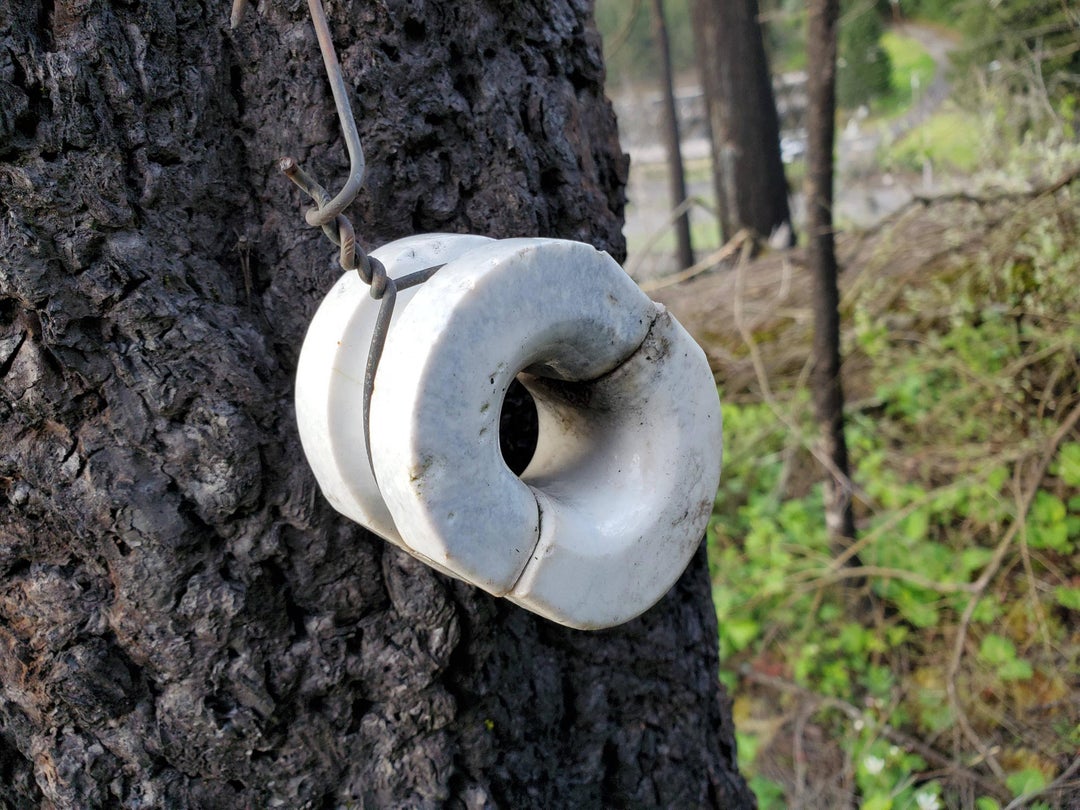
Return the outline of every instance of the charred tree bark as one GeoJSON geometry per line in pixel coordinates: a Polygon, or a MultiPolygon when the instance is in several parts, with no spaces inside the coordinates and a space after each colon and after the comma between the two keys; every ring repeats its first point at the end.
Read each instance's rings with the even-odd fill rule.
{"type": "MultiPolygon", "coordinates": [[[[660,57],[663,103],[663,124],[664,140],[667,154],[670,197],[673,211],[685,202],[687,197],[673,75],[669,41],[662,0],[653,0],[651,8],[653,31],[660,57]]],[[[688,211],[684,211],[674,222],[677,245],[677,255],[680,266],[686,268],[694,265],[694,259],[688,211]]]]}
{"type": "MultiPolygon", "coordinates": [[[[0,728],[0,805],[14,808],[435,807],[753,806],[736,768],[730,713],[716,680],[716,628],[705,561],[700,557],[659,606],[627,626],[593,635],[567,630],[435,573],[337,515],[323,501],[300,451],[292,405],[292,374],[307,321],[337,275],[332,248],[303,222],[301,196],[273,167],[278,156],[292,153],[332,186],[348,165],[311,25],[297,4],[269,3],[229,34],[227,2],[215,14],[191,1],[11,0],[0,5],[0,728]]],[[[333,3],[330,18],[369,160],[367,186],[352,211],[368,247],[418,231],[470,231],[498,236],[543,235],[583,239],[622,257],[621,223],[627,166],[603,88],[599,38],[581,0],[333,3]]]]}
{"type": "Polygon", "coordinates": [[[691,0],[697,58],[705,100],[716,193],[722,239],[730,239],[743,227],[766,239],[778,228],[791,227],[787,185],[780,153],[779,123],[758,15],[758,0],[691,0]]]}
{"type": "Polygon", "coordinates": [[[855,539],[849,462],[844,429],[844,401],[841,372],[839,298],[832,214],[836,99],[835,90],[838,14],[838,0],[812,0],[808,9],[808,135],[805,197],[807,202],[808,262],[814,278],[814,360],[811,378],[816,414],[824,450],[833,467],[826,482],[826,521],[834,546],[842,551],[855,539]]]}

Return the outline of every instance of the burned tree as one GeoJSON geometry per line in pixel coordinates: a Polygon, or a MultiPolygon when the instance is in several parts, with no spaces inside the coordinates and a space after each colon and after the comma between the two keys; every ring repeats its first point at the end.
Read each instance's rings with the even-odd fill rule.
{"type": "Polygon", "coordinates": [[[814,279],[813,305],[814,315],[813,366],[811,384],[824,454],[830,463],[826,486],[826,519],[830,537],[839,551],[854,541],[855,531],[849,464],[844,428],[844,402],[841,372],[838,271],[833,226],[833,190],[836,94],[837,31],[839,15],[838,0],[814,0],[808,8],[808,140],[805,194],[807,209],[807,261],[814,279]]]}
{"type": "MultiPolygon", "coordinates": [[[[307,16],[270,2],[230,34],[225,7],[215,16],[195,2],[11,1],[0,7],[0,727],[0,803],[13,807],[434,806],[753,806],[735,767],[733,729],[716,680],[715,624],[705,563],[700,557],[660,605],[625,627],[593,635],[567,630],[435,573],[338,516],[323,501],[300,452],[292,409],[292,374],[306,322],[338,272],[319,231],[303,227],[301,194],[276,174],[275,159],[292,153],[326,179],[344,171],[341,138],[307,16]]],[[[368,156],[367,186],[351,212],[368,247],[417,231],[466,231],[496,236],[547,235],[586,240],[620,257],[625,163],[602,87],[601,50],[584,2],[334,4],[332,22],[368,156]]]]}

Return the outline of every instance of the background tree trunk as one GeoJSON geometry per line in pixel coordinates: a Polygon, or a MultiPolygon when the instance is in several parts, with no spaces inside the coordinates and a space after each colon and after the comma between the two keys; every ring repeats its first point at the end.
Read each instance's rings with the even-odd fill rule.
{"type": "Polygon", "coordinates": [[[835,134],[838,0],[812,0],[808,8],[808,102],[807,121],[808,135],[805,195],[807,203],[808,263],[814,278],[814,360],[811,383],[823,449],[832,465],[826,484],[826,521],[830,536],[838,551],[845,549],[855,537],[849,462],[844,429],[844,401],[841,374],[839,298],[832,212],[833,196],[833,157],[835,134]]]}
{"type": "MultiPolygon", "coordinates": [[[[292,375],[306,323],[337,275],[332,251],[319,232],[303,225],[301,195],[273,168],[276,157],[291,153],[333,187],[345,170],[343,146],[310,23],[303,11],[268,2],[230,35],[226,2],[215,14],[191,0],[57,0],[53,5],[11,0],[0,6],[0,531],[0,804],[13,807],[446,807],[753,806],[735,767],[733,729],[716,678],[716,627],[703,555],[655,610],[622,628],[591,634],[567,630],[435,573],[337,515],[325,504],[301,455],[292,408],[292,375]]],[[[603,87],[599,40],[581,0],[334,3],[329,14],[370,163],[366,188],[352,210],[368,247],[420,230],[556,236],[586,240],[622,258],[621,222],[627,165],[603,87]]]]}
{"type": "Polygon", "coordinates": [[[697,57],[705,99],[708,129],[711,145],[714,180],[722,239],[731,239],[739,229],[746,228],[767,239],[780,226],[791,226],[787,186],[780,154],[779,124],[758,14],[757,0],[692,0],[691,6],[697,57]]]}
{"type": "MultiPolygon", "coordinates": [[[[668,163],[669,186],[672,209],[676,209],[684,203],[687,197],[675,92],[669,41],[662,0],[652,0],[651,9],[652,27],[661,64],[661,79],[663,103],[663,130],[668,163]]],[[[684,211],[674,222],[679,266],[687,268],[694,264],[694,259],[688,211],[684,211]]]]}

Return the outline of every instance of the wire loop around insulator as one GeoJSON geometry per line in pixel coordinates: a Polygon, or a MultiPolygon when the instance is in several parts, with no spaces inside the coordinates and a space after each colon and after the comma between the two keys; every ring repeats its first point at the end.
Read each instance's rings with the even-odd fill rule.
{"type": "MultiPolygon", "coordinates": [[[[319,182],[290,157],[280,158],[278,168],[314,201],[316,207],[306,212],[305,219],[310,225],[320,227],[326,236],[339,247],[339,263],[345,271],[355,270],[368,288],[372,298],[380,302],[368,355],[363,390],[364,427],[365,449],[370,463],[370,407],[376,376],[392,317],[398,291],[428,280],[442,265],[410,274],[397,281],[388,277],[385,265],[371,257],[358,245],[352,224],[342,212],[355,199],[363,180],[365,161],[355,121],[353,117],[340,67],[330,35],[328,23],[320,0],[308,0],[308,3],[350,158],[350,175],[343,189],[333,198],[319,182]]],[[[247,0],[234,0],[232,25],[238,24],[247,0]]]]}

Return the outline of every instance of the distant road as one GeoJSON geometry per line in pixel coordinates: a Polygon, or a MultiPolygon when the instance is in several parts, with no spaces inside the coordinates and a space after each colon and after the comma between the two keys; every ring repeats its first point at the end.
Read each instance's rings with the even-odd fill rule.
{"type": "Polygon", "coordinates": [[[948,74],[950,65],[949,56],[956,43],[936,29],[913,23],[906,23],[893,28],[896,32],[915,40],[926,50],[935,63],[934,77],[929,86],[921,91],[915,103],[903,114],[884,127],[874,127],[863,130],[855,126],[842,129],[840,133],[839,167],[841,171],[861,167],[875,160],[877,149],[885,139],[895,141],[927,120],[948,96],[950,88],[948,74]]]}
{"type": "MultiPolygon", "coordinates": [[[[956,45],[934,28],[908,23],[893,30],[918,41],[935,61],[935,76],[910,109],[886,125],[858,126],[858,122],[838,127],[838,154],[835,212],[839,221],[867,226],[910,201],[916,184],[920,193],[932,192],[934,186],[920,185],[923,181],[882,175],[877,164],[877,150],[887,137],[893,141],[925,121],[949,95],[949,54],[956,45]]],[[[628,193],[630,199],[625,230],[633,242],[641,242],[666,227],[670,205],[667,195],[665,149],[658,139],[659,93],[639,87],[616,94],[613,99],[620,119],[623,147],[631,155],[631,172],[628,193]]],[[[709,143],[692,124],[683,128],[682,153],[685,161],[706,160],[709,156],[709,143]]],[[[711,176],[702,170],[688,173],[689,194],[711,200],[713,196],[711,176]]],[[[797,154],[805,150],[805,133],[790,132],[783,135],[787,152],[797,154]]],[[[701,89],[689,83],[679,87],[679,95],[687,99],[689,108],[700,115],[695,106],[701,89]]],[[[671,256],[664,255],[650,269],[648,275],[673,271],[671,256]]],[[[792,188],[792,204],[797,222],[802,220],[802,197],[800,188],[792,188]]],[[[700,208],[691,212],[691,219],[707,229],[709,218],[700,208]]]]}
{"type": "Polygon", "coordinates": [[[935,62],[935,74],[930,86],[924,90],[917,101],[908,111],[890,126],[890,133],[895,138],[924,122],[948,96],[949,92],[948,74],[950,66],[949,54],[955,47],[955,43],[935,29],[915,24],[906,24],[898,27],[897,31],[917,41],[929,54],[935,62]]]}
{"type": "MultiPolygon", "coordinates": [[[[873,158],[878,147],[886,137],[895,140],[925,121],[947,97],[949,92],[948,74],[950,53],[955,47],[954,42],[938,30],[914,23],[906,23],[893,28],[899,33],[915,40],[928,52],[935,64],[934,77],[930,85],[922,90],[916,102],[902,115],[884,127],[862,129],[855,125],[839,130],[841,169],[862,165],[868,157],[873,158]]],[[[655,136],[659,131],[660,94],[653,91],[643,93],[640,86],[614,95],[613,100],[619,116],[623,146],[631,155],[634,165],[659,164],[666,160],[665,148],[655,136]]],[[[695,85],[683,85],[677,90],[682,108],[683,128],[682,151],[685,160],[703,159],[709,156],[709,145],[696,119],[703,114],[700,88],[695,85]]],[[[784,133],[785,146],[797,155],[805,152],[804,133],[784,133]]]]}

